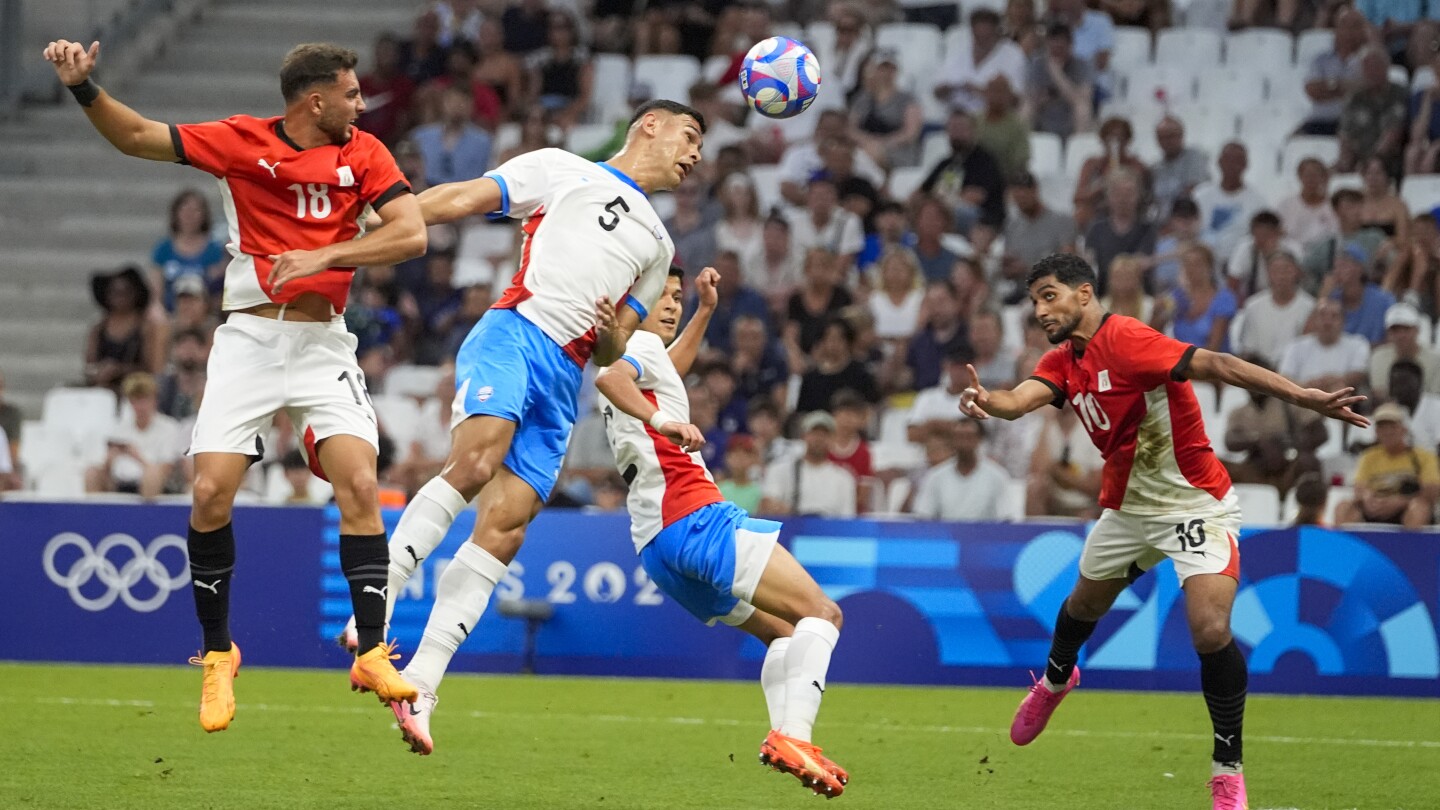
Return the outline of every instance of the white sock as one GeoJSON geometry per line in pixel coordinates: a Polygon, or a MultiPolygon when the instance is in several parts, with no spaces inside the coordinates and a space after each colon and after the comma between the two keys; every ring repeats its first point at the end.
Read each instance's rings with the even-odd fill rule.
{"type": "Polygon", "coordinates": [[[833,649],[838,640],[839,630],[827,620],[808,616],[797,623],[785,658],[786,684],[781,733],[806,742],[810,742],[814,722],[819,710],[833,649]]]}
{"type": "Polygon", "coordinates": [[[774,640],[769,646],[761,669],[760,680],[767,707],[771,729],[778,729],[782,723],[787,684],[786,661],[786,654],[791,645],[791,637],[782,637],[774,640]]]}
{"type": "Polygon", "coordinates": [[[462,495],[440,476],[436,476],[424,485],[406,507],[388,545],[390,554],[388,579],[386,622],[388,628],[398,595],[421,561],[436,548],[467,503],[462,495]]]}
{"type": "Polygon", "coordinates": [[[1221,763],[1212,760],[1212,777],[1228,774],[1240,774],[1244,772],[1241,763],[1221,763]]]}
{"type": "Polygon", "coordinates": [[[506,574],[507,566],[488,552],[472,542],[466,542],[457,553],[438,581],[436,599],[419,646],[414,656],[405,669],[405,678],[432,691],[437,690],[453,655],[483,614],[496,585],[506,574]]]}

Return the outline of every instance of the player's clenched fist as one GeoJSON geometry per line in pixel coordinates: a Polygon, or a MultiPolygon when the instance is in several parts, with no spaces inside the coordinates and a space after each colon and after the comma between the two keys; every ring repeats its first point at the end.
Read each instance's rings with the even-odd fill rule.
{"type": "Polygon", "coordinates": [[[680,447],[684,452],[693,452],[704,446],[706,441],[700,430],[693,424],[674,421],[666,421],[658,429],[660,433],[680,447]]]}
{"type": "Polygon", "coordinates": [[[715,307],[718,302],[718,294],[717,287],[720,277],[718,271],[712,267],[705,267],[696,279],[696,286],[699,305],[705,307],[715,307]]]}
{"type": "Polygon", "coordinates": [[[51,63],[62,83],[68,86],[78,85],[88,78],[94,67],[100,47],[98,41],[92,42],[88,50],[80,43],[61,39],[49,43],[44,51],[44,58],[51,63]]]}

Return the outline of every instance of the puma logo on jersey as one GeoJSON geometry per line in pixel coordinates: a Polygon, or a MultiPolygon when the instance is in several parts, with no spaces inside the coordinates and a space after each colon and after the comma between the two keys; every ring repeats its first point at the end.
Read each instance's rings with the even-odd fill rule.
{"type": "Polygon", "coordinates": [[[257,164],[261,167],[266,169],[274,179],[276,176],[276,172],[281,162],[277,160],[273,165],[269,164],[262,158],[257,161],[257,164]]]}

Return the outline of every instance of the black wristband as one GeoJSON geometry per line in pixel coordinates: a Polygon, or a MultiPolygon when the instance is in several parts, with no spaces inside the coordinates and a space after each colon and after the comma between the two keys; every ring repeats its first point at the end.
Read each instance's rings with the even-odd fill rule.
{"type": "Polygon", "coordinates": [[[87,77],[85,81],[79,84],[73,85],[67,85],[67,88],[72,94],[80,105],[89,108],[99,96],[101,89],[93,80],[87,77]]]}

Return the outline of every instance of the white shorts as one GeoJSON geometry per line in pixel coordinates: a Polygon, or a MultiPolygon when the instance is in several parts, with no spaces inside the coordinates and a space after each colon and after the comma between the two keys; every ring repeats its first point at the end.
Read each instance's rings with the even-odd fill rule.
{"type": "Polygon", "coordinates": [[[1080,574],[1090,580],[1119,579],[1136,576],[1169,557],[1173,562],[1180,583],[1195,574],[1223,574],[1238,579],[1240,558],[1237,543],[1241,519],[1237,496],[1231,491],[1211,509],[1170,515],[1139,515],[1112,509],[1104,509],[1085,542],[1079,565],[1080,574]]]}
{"type": "Polygon", "coordinates": [[[360,437],[378,449],[377,421],[356,356],[357,338],[345,330],[343,322],[319,323],[276,320],[234,312],[216,331],[207,366],[207,379],[188,454],[215,452],[263,456],[260,437],[269,431],[275,413],[284,408],[300,435],[312,430],[315,442],[340,434],[360,437]]]}

